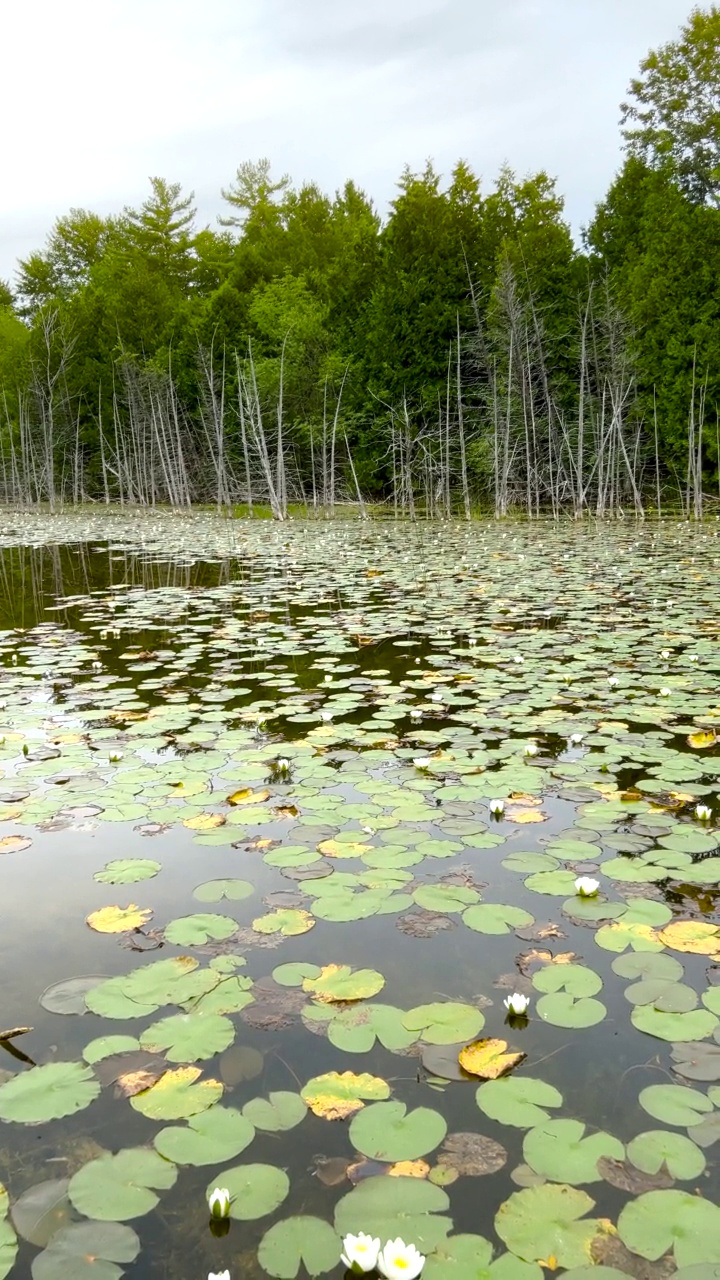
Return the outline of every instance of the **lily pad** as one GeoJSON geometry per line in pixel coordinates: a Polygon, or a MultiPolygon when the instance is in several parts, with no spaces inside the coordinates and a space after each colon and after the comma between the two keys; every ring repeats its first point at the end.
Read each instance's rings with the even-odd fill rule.
{"type": "Polygon", "coordinates": [[[155,1148],[165,1159],[179,1165],[193,1165],[218,1164],[231,1159],[240,1154],[252,1141],[255,1131],[253,1123],[237,1110],[216,1105],[208,1110],[189,1119],[187,1126],[179,1126],[161,1129],[154,1139],[155,1148]]]}
{"type": "Polygon", "coordinates": [[[85,1108],[99,1095],[101,1088],[90,1067],[78,1062],[58,1062],[35,1067],[14,1077],[0,1086],[0,1119],[28,1124],[37,1124],[71,1115],[85,1108]]]}
{"type": "Polygon", "coordinates": [[[550,1120],[550,1113],[545,1108],[556,1108],[562,1106],[562,1096],[558,1090],[546,1082],[528,1077],[518,1076],[504,1078],[484,1084],[476,1091],[476,1101],[479,1108],[491,1119],[520,1128],[530,1128],[550,1120]]]}
{"type": "Polygon", "coordinates": [[[529,913],[518,907],[499,904],[479,904],[468,908],[463,914],[463,922],[470,928],[477,932],[492,935],[501,935],[509,933],[517,928],[526,927],[534,923],[534,918],[529,913]]]}
{"type": "Polygon", "coordinates": [[[204,902],[218,902],[225,899],[233,901],[241,901],[251,896],[255,891],[255,887],[249,882],[238,879],[219,879],[202,883],[195,888],[193,895],[197,900],[204,902]]]}
{"type": "Polygon", "coordinates": [[[406,1030],[416,1032],[424,1042],[431,1044],[452,1044],[469,1041],[475,1038],[484,1025],[484,1016],[479,1010],[470,1005],[447,1001],[449,1002],[437,1002],[413,1008],[402,1016],[402,1025],[406,1030]]]}
{"type": "Polygon", "coordinates": [[[67,1280],[68,1276],[82,1280],[117,1280],[124,1274],[118,1263],[131,1263],[141,1250],[139,1238],[132,1228],[117,1222],[77,1222],[62,1228],[54,1235],[46,1249],[32,1261],[32,1280],[67,1280]]]}
{"type": "Polygon", "coordinates": [[[698,1196],[679,1190],[658,1190],[648,1192],[624,1206],[618,1219],[618,1234],[629,1250],[653,1262],[673,1247],[676,1263],[680,1267],[701,1263],[720,1263],[720,1207],[698,1196]]]}
{"type": "Polygon", "coordinates": [[[703,1114],[713,1111],[713,1102],[704,1094],[685,1085],[649,1085],[640,1092],[638,1100],[643,1109],[654,1118],[662,1121],[667,1124],[683,1127],[693,1126],[699,1123],[703,1114]]]}
{"type": "Polygon", "coordinates": [[[200,913],[173,919],[164,929],[165,940],[179,946],[194,946],[203,945],[209,941],[225,940],[237,931],[238,926],[235,920],[226,916],[208,913],[200,913]]]}
{"type": "Polygon", "coordinates": [[[351,1122],[349,1136],[354,1148],[371,1159],[392,1163],[414,1159],[436,1148],[443,1140],[447,1131],[447,1125],[440,1113],[425,1107],[420,1107],[408,1112],[404,1103],[394,1100],[376,1103],[358,1113],[351,1122]]]}
{"type": "Polygon", "coordinates": [[[151,1025],[140,1035],[140,1043],[142,1047],[156,1053],[164,1053],[169,1062],[189,1063],[211,1058],[226,1049],[235,1038],[235,1029],[229,1018],[221,1015],[192,1012],[171,1016],[151,1025]]]}
{"type": "Polygon", "coordinates": [[[472,1042],[461,1050],[458,1056],[459,1064],[466,1073],[488,1080],[495,1080],[509,1072],[522,1062],[526,1055],[521,1052],[508,1052],[508,1043],[502,1039],[487,1038],[472,1042]]]}
{"type": "Polygon", "coordinates": [[[575,1185],[602,1180],[602,1174],[598,1171],[597,1162],[604,1157],[615,1160],[622,1160],[624,1156],[624,1145],[606,1132],[594,1132],[586,1135],[585,1125],[581,1121],[570,1119],[555,1119],[543,1123],[526,1134],[523,1146],[523,1156],[526,1163],[537,1173],[553,1181],[575,1185]]]}
{"type": "Polygon", "coordinates": [[[335,1228],[340,1238],[363,1231],[384,1241],[399,1236],[407,1241],[412,1241],[421,1252],[428,1255],[446,1238],[452,1227],[452,1219],[444,1214],[449,1205],[448,1193],[426,1180],[408,1177],[391,1178],[375,1176],[362,1181],[338,1202],[335,1211],[335,1228]]]}
{"type": "Polygon", "coordinates": [[[268,1164],[248,1164],[220,1170],[209,1183],[207,1189],[208,1197],[218,1185],[227,1189],[231,1197],[230,1217],[242,1221],[251,1221],[272,1213],[287,1197],[290,1187],[289,1180],[284,1170],[268,1164]]]}
{"type": "Polygon", "coordinates": [[[149,1148],[129,1148],[114,1154],[105,1154],[85,1165],[71,1178],[68,1189],[68,1197],[78,1212],[88,1217],[105,1221],[119,1222],[144,1215],[155,1207],[159,1198],[155,1192],[173,1187],[177,1177],[177,1168],[149,1148]]]}
{"type": "Polygon", "coordinates": [[[495,1218],[495,1228],[499,1236],[514,1255],[528,1262],[541,1262],[545,1259],[554,1259],[554,1264],[566,1267],[578,1267],[587,1263],[593,1241],[606,1231],[602,1221],[584,1217],[594,1206],[594,1202],[586,1192],[564,1184],[549,1183],[539,1186],[526,1188],[512,1194],[501,1206],[495,1218]]]}
{"type": "Polygon", "coordinates": [[[162,1120],[185,1119],[209,1109],[222,1095],[223,1087],[220,1082],[212,1079],[199,1079],[202,1070],[195,1067],[185,1066],[167,1072],[148,1089],[133,1096],[130,1101],[132,1107],[151,1119],[162,1120]]]}
{"type": "Polygon", "coordinates": [[[117,859],[107,863],[102,871],[95,873],[94,879],[100,883],[119,884],[135,883],[152,878],[161,870],[161,864],[151,859],[117,859]]]}
{"type": "Polygon", "coordinates": [[[302,988],[317,1000],[325,1003],[362,1000],[371,997],[378,993],[384,985],[385,979],[380,973],[371,969],[352,970],[348,965],[331,964],[323,967],[319,975],[304,978],[302,988]]]}
{"type": "Polygon", "coordinates": [[[493,1261],[494,1250],[492,1244],[479,1235],[461,1234],[449,1237],[440,1243],[435,1251],[427,1258],[423,1273],[425,1280],[542,1280],[544,1273],[535,1263],[522,1262],[513,1255],[505,1254],[493,1261]]]}
{"type": "Polygon", "coordinates": [[[270,914],[252,920],[252,928],[257,932],[265,934],[280,933],[284,936],[298,936],[311,930],[316,922],[314,917],[308,912],[304,910],[287,908],[278,910],[270,914]]]}
{"type": "Polygon", "coordinates": [[[368,1073],[358,1074],[347,1071],[342,1073],[330,1072],[312,1079],[301,1089],[301,1096],[306,1105],[319,1117],[331,1120],[347,1118],[364,1107],[365,1102],[389,1098],[390,1088],[387,1082],[368,1073]]]}
{"type": "Polygon", "coordinates": [[[701,1149],[686,1136],[663,1130],[652,1130],[639,1135],[628,1144],[627,1153],[628,1157],[637,1168],[646,1173],[655,1174],[665,1165],[672,1177],[682,1180],[690,1180],[699,1177],[705,1169],[706,1159],[701,1149]]]}
{"type": "Polygon", "coordinates": [[[331,1226],[323,1220],[309,1215],[298,1215],[275,1224],[263,1237],[258,1250],[258,1261],[266,1273],[278,1280],[294,1280],[302,1265],[310,1277],[324,1274],[338,1265],[340,1246],[339,1238],[331,1226]]]}
{"type": "Polygon", "coordinates": [[[261,1098],[251,1099],[243,1108],[242,1114],[257,1129],[269,1132],[283,1132],[292,1129],[304,1119],[307,1113],[306,1105],[301,1095],[287,1091],[276,1091],[270,1093],[267,1099],[261,1098]]]}

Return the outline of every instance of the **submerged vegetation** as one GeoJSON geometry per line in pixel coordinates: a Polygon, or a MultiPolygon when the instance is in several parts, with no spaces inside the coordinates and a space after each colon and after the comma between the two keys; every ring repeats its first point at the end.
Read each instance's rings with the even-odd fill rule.
{"type": "Polygon", "coordinates": [[[269,507],[277,520],[286,518],[291,503],[326,512],[343,502],[388,502],[396,514],[445,516],[474,510],[604,514],[671,507],[698,516],[720,496],[718,413],[720,402],[720,212],[717,203],[720,163],[716,109],[720,61],[720,11],[693,11],[678,39],[647,57],[623,107],[624,163],[578,246],[574,244],[555,181],[542,171],[521,179],[505,168],[487,193],[468,163],[459,160],[445,186],[429,162],[422,173],[404,172],[386,221],[351,180],[331,199],[310,181],[295,188],[287,175],[273,180],[269,161],[243,162],[223,196],[229,209],[220,229],[197,228],[191,194],[156,176],[145,204],[109,218],[76,208],[57,219],[45,247],[21,262],[14,286],[0,289],[0,495],[15,504],[113,503],[269,507]]]}
{"type": "Polygon", "coordinates": [[[720,1134],[720,921],[718,621],[707,615],[704,585],[718,574],[718,535],[709,524],[557,525],[294,523],[280,527],[152,512],[20,516],[0,534],[0,860],[5,984],[0,1085],[4,1181],[0,1204],[0,1276],[119,1278],[340,1276],[344,1265],[440,1280],[591,1280],[701,1280],[720,1264],[717,1145],[720,1134]]]}

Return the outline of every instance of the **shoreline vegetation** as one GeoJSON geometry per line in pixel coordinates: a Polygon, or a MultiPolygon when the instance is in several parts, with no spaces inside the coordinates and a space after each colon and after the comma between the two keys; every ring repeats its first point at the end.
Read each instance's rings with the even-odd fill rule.
{"type": "Polygon", "coordinates": [[[693,10],[678,39],[647,56],[621,110],[625,162],[576,245],[554,179],[542,170],[521,179],[505,166],[487,195],[468,162],[459,159],[446,186],[430,161],[419,174],[406,167],[385,221],[352,180],[330,199],[313,181],[294,187],[288,174],[274,179],[268,159],[242,162],[223,197],[229,210],[218,229],[197,228],[192,194],[157,176],[143,205],[108,218],[77,208],[57,219],[44,248],[20,262],[14,285],[0,284],[0,501],[19,508],[80,506],[199,507],[285,519],[297,511],[328,514],[355,508],[360,515],[472,519],[474,514],[641,516],[651,511],[697,519],[720,502],[720,141],[709,103],[720,90],[720,9],[693,10]]]}

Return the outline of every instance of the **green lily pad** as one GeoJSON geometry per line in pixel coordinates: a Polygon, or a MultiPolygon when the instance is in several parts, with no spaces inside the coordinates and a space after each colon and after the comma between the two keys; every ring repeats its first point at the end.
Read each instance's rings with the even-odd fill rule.
{"type": "Polygon", "coordinates": [[[237,931],[238,926],[235,920],[226,916],[207,913],[200,913],[174,919],[164,929],[165,940],[179,946],[195,946],[202,945],[212,940],[225,940],[237,931]]]}
{"type": "Polygon", "coordinates": [[[440,1113],[425,1107],[420,1107],[408,1112],[404,1103],[393,1100],[373,1104],[358,1112],[351,1120],[349,1138],[355,1149],[371,1159],[392,1163],[414,1159],[436,1148],[444,1140],[448,1126],[440,1113]]]}
{"type": "Polygon", "coordinates": [[[83,1051],[83,1057],[88,1064],[92,1065],[116,1054],[140,1050],[140,1041],[135,1037],[127,1035],[113,1035],[98,1038],[90,1042],[83,1051]]]}
{"type": "Polygon", "coordinates": [[[57,982],[48,987],[42,994],[39,1001],[42,1007],[53,1013],[63,1015],[82,1015],[87,1012],[86,995],[106,980],[104,976],[92,975],[83,975],[57,982]]]}
{"type": "Polygon", "coordinates": [[[272,976],[275,982],[282,986],[295,987],[301,987],[305,978],[317,978],[322,971],[320,966],[307,962],[291,962],[276,967],[273,971],[272,976]]]}
{"type": "Polygon", "coordinates": [[[720,1263],[720,1207],[698,1196],[679,1190],[658,1190],[645,1193],[625,1206],[619,1216],[617,1226],[619,1236],[628,1249],[646,1259],[655,1261],[673,1247],[675,1259],[679,1267],[702,1263],[720,1263]]]}
{"type": "Polygon", "coordinates": [[[85,1108],[99,1095],[101,1087],[89,1066],[76,1062],[59,1062],[35,1067],[14,1077],[0,1086],[0,1119],[28,1124],[37,1124],[71,1115],[85,1108]]]}
{"type": "Polygon", "coordinates": [[[94,878],[97,882],[112,884],[123,884],[134,883],[153,878],[161,869],[161,864],[151,859],[118,859],[108,862],[102,871],[95,873],[94,878]]]}
{"type": "Polygon", "coordinates": [[[675,982],[681,981],[684,975],[683,965],[676,959],[665,952],[631,952],[620,956],[613,960],[611,967],[616,974],[630,979],[675,982]]]}
{"type": "Polygon", "coordinates": [[[208,1109],[222,1096],[223,1088],[221,1082],[211,1079],[198,1079],[201,1073],[198,1067],[184,1066],[166,1072],[150,1088],[131,1097],[130,1102],[132,1107],[149,1118],[159,1120],[186,1119],[208,1109]]]}
{"type": "Polygon", "coordinates": [[[602,989],[603,983],[599,975],[587,967],[575,964],[563,964],[559,965],[548,965],[538,970],[533,976],[533,984],[537,990],[547,993],[563,991],[574,997],[583,997],[592,996],[602,989]]]}
{"type": "Polygon", "coordinates": [[[140,1043],[143,1048],[155,1053],[164,1053],[170,1062],[188,1063],[213,1057],[228,1047],[235,1038],[235,1029],[230,1019],[221,1015],[192,1012],[174,1015],[151,1025],[140,1035],[140,1043]]]}
{"type": "Polygon", "coordinates": [[[14,1265],[17,1253],[17,1238],[11,1225],[6,1219],[0,1222],[0,1280],[9,1275],[14,1265]]]}
{"type": "Polygon", "coordinates": [[[237,1156],[248,1146],[254,1137],[255,1129],[249,1119],[235,1109],[215,1105],[208,1110],[189,1119],[187,1126],[175,1126],[163,1129],[155,1135],[154,1144],[160,1155],[178,1165],[190,1165],[195,1166],[221,1163],[237,1156]]]}
{"type": "Polygon", "coordinates": [[[528,1077],[510,1076],[493,1081],[488,1081],[478,1088],[475,1096],[478,1107],[491,1119],[520,1128],[531,1128],[550,1120],[550,1114],[545,1108],[562,1106],[562,1096],[558,1090],[546,1082],[528,1077]]]}
{"type": "Polygon", "coordinates": [[[383,975],[372,969],[352,970],[349,965],[328,965],[323,968],[318,976],[305,978],[302,983],[303,989],[316,998],[323,1001],[353,1001],[370,998],[379,992],[386,983],[383,975]]]}
{"type": "Polygon", "coordinates": [[[647,979],[632,984],[624,992],[625,998],[634,1006],[653,1006],[658,1012],[685,1013],[694,1010],[698,1003],[697,993],[690,987],[680,982],[657,979],[647,979]]]}
{"type": "Polygon", "coordinates": [[[362,1181],[338,1202],[335,1209],[335,1229],[341,1240],[347,1233],[356,1234],[362,1231],[379,1238],[382,1242],[400,1237],[407,1241],[412,1241],[422,1253],[429,1254],[446,1238],[452,1227],[452,1219],[444,1214],[449,1205],[447,1192],[425,1180],[405,1177],[391,1178],[374,1176],[362,1181]]]}
{"type": "Polygon", "coordinates": [[[402,1016],[402,1025],[406,1030],[419,1033],[420,1039],[429,1044],[454,1044],[474,1040],[484,1025],[484,1016],[480,1011],[469,1005],[449,1001],[437,1002],[413,1008],[402,1016]]]}
{"type": "Polygon", "coordinates": [[[194,889],[193,896],[201,902],[218,902],[224,899],[235,901],[241,901],[251,896],[255,891],[255,887],[249,882],[238,879],[217,879],[200,884],[194,889]]]}
{"type": "Polygon", "coordinates": [[[567,897],[574,893],[575,881],[576,877],[574,873],[564,869],[540,871],[527,877],[524,882],[525,887],[531,891],[554,896],[567,897]]]}
{"type": "Polygon", "coordinates": [[[217,1185],[226,1188],[231,1196],[230,1216],[236,1220],[245,1221],[254,1220],[272,1213],[287,1197],[290,1187],[289,1180],[284,1170],[268,1164],[248,1164],[220,1170],[208,1184],[207,1191],[208,1197],[217,1185]]]}
{"type": "Polygon", "coordinates": [[[174,1003],[179,1004],[202,995],[217,985],[218,975],[210,970],[200,970],[196,959],[185,955],[140,966],[129,974],[107,980],[87,993],[86,1002],[88,1009],[103,1017],[120,1019],[141,1017],[156,1012],[161,1006],[174,1003]]]}
{"type": "Polygon", "coordinates": [[[602,1175],[598,1172],[597,1163],[600,1158],[605,1157],[615,1160],[623,1160],[625,1152],[623,1144],[608,1133],[596,1132],[585,1136],[585,1126],[581,1121],[570,1119],[555,1119],[544,1122],[526,1134],[523,1146],[523,1159],[537,1173],[555,1182],[565,1182],[573,1185],[602,1180],[602,1175]]]}
{"type": "Polygon", "coordinates": [[[703,1114],[713,1111],[713,1103],[706,1095],[686,1086],[667,1084],[646,1086],[640,1093],[638,1100],[643,1109],[654,1118],[662,1121],[667,1124],[683,1127],[693,1126],[699,1123],[703,1114]]]}
{"type": "MultiPolygon", "coordinates": [[[[55,1233],[74,1219],[74,1212],[67,1197],[69,1178],[45,1180],[26,1190],[12,1205],[11,1216],[13,1225],[19,1236],[40,1248],[44,1248],[55,1233]]],[[[3,1270],[0,1264],[0,1275],[3,1270]]]]}
{"type": "MultiPolygon", "coordinates": [[[[377,1040],[393,1053],[407,1048],[417,1039],[417,1034],[406,1029],[402,1024],[403,1010],[381,1004],[359,1005],[333,1012],[328,1024],[328,1039],[338,1048],[346,1052],[368,1052],[377,1040]]],[[[302,1014],[305,1021],[309,1022],[317,1010],[311,1007],[302,1014]]]]}
{"type": "Polygon", "coordinates": [[[302,1265],[310,1277],[324,1274],[337,1266],[341,1246],[337,1235],[331,1226],[323,1220],[309,1215],[299,1215],[284,1220],[271,1227],[260,1243],[258,1251],[258,1261],[267,1274],[280,1280],[294,1280],[302,1265]]]}
{"type": "Polygon", "coordinates": [[[516,1191],[502,1204],[495,1218],[495,1230],[511,1252],[524,1261],[538,1262],[551,1257],[562,1267],[575,1267],[584,1265],[590,1255],[590,1247],[594,1239],[602,1234],[604,1230],[600,1221],[584,1217],[594,1206],[594,1202],[588,1194],[576,1188],[562,1184],[550,1183],[516,1191]]]}
{"type": "Polygon", "coordinates": [[[306,1105],[300,1095],[289,1091],[277,1091],[270,1093],[267,1099],[261,1098],[252,1099],[243,1106],[242,1114],[257,1129],[269,1132],[283,1132],[292,1129],[304,1119],[307,1113],[306,1105]]]}
{"type": "Polygon", "coordinates": [[[517,928],[526,927],[534,923],[534,918],[529,913],[518,907],[500,904],[480,904],[467,908],[463,914],[463,922],[470,928],[479,933],[494,935],[502,935],[510,933],[517,928]]]}
{"type": "Polygon", "coordinates": [[[705,1169],[706,1159],[701,1149],[686,1136],[663,1130],[653,1130],[640,1134],[628,1144],[627,1153],[629,1159],[635,1167],[648,1174],[656,1174],[665,1163],[672,1177],[682,1180],[690,1180],[699,1177],[705,1169]]]}
{"type": "Polygon", "coordinates": [[[576,998],[566,991],[543,995],[537,1002],[536,1013],[541,1019],[557,1026],[569,1028],[586,1028],[595,1025],[604,1019],[607,1013],[606,1006],[600,1001],[589,998],[576,998]]]}
{"type": "Polygon", "coordinates": [[[123,1150],[116,1154],[105,1154],[85,1165],[71,1178],[68,1189],[69,1199],[78,1212],[90,1218],[118,1222],[144,1215],[157,1205],[159,1198],[155,1192],[173,1187],[177,1177],[177,1168],[149,1148],[133,1148],[123,1150]]]}
{"type": "Polygon", "coordinates": [[[51,1239],[46,1249],[32,1261],[32,1280],[67,1280],[68,1275],[79,1280],[118,1280],[124,1273],[118,1263],[131,1263],[140,1251],[140,1239],[131,1228],[116,1221],[74,1223],[60,1229],[51,1239]]]}
{"type": "Polygon", "coordinates": [[[463,912],[465,908],[479,901],[480,895],[477,890],[460,885],[434,884],[436,885],[422,885],[413,893],[413,900],[417,905],[434,912],[463,912]]]}
{"type": "Polygon", "coordinates": [[[504,1254],[493,1261],[493,1245],[481,1236],[466,1234],[450,1236],[439,1244],[436,1250],[427,1258],[423,1273],[425,1280],[542,1280],[544,1273],[535,1263],[522,1262],[512,1254],[504,1254]]]}
{"type": "Polygon", "coordinates": [[[267,934],[279,932],[284,936],[298,936],[309,931],[316,923],[315,918],[306,910],[289,909],[280,909],[262,917],[257,918],[252,921],[252,927],[256,932],[267,934]]]}
{"type": "Polygon", "coordinates": [[[701,1040],[712,1034],[718,1024],[718,1017],[703,1008],[683,1013],[664,1012],[652,1005],[636,1005],[631,1012],[631,1021],[635,1027],[649,1035],[672,1042],[677,1042],[701,1040]]]}

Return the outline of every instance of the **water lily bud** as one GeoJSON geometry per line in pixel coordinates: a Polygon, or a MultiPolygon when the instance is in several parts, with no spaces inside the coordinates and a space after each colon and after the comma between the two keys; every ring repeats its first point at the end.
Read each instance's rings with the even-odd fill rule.
{"type": "Polygon", "coordinates": [[[413,759],[413,764],[417,770],[426,770],[430,763],[430,757],[417,757],[413,759]]]}
{"type": "Polygon", "coordinates": [[[610,676],[608,679],[608,684],[613,687],[618,684],[618,677],[614,676],[610,676]]]}
{"type": "Polygon", "coordinates": [[[388,1241],[378,1255],[377,1268],[381,1275],[387,1280],[416,1280],[424,1267],[425,1257],[421,1255],[414,1244],[405,1244],[400,1237],[393,1241],[388,1241]]]}
{"type": "Polygon", "coordinates": [[[380,1240],[360,1231],[357,1235],[347,1234],[343,1240],[343,1252],[340,1258],[347,1268],[356,1274],[364,1274],[376,1270],[380,1248],[380,1240]]]}
{"type": "Polygon", "coordinates": [[[511,993],[503,1002],[504,1006],[510,1015],[520,1017],[525,1016],[530,1004],[530,1000],[528,996],[520,993],[511,993]]]}
{"type": "Polygon", "coordinates": [[[529,742],[525,744],[523,751],[524,755],[529,756],[534,756],[538,754],[539,749],[536,743],[533,742],[529,742]]]}
{"type": "Polygon", "coordinates": [[[699,656],[696,654],[693,654],[689,655],[689,661],[693,662],[697,662],[699,660],[699,656]]]}
{"type": "Polygon", "coordinates": [[[422,716],[422,710],[415,708],[410,709],[410,715],[412,719],[420,719],[422,716]]]}
{"type": "Polygon", "coordinates": [[[505,805],[504,800],[500,799],[494,799],[489,802],[489,812],[495,816],[500,816],[504,813],[505,805]]]}
{"type": "Polygon", "coordinates": [[[276,763],[277,769],[281,772],[286,772],[289,770],[290,764],[289,760],[286,758],[279,758],[276,763]]]}
{"type": "Polygon", "coordinates": [[[583,742],[584,737],[583,733],[575,732],[571,733],[568,740],[571,745],[578,745],[583,742]]]}
{"type": "Polygon", "coordinates": [[[600,885],[598,881],[590,877],[582,876],[575,879],[575,890],[578,895],[582,897],[588,897],[593,896],[598,892],[600,885]]]}
{"type": "Polygon", "coordinates": [[[230,1213],[231,1198],[228,1190],[224,1188],[215,1187],[208,1198],[208,1204],[212,1218],[227,1218],[230,1213]]]}
{"type": "Polygon", "coordinates": [[[328,722],[332,720],[333,713],[330,711],[321,711],[321,719],[326,722],[328,722]]]}
{"type": "Polygon", "coordinates": [[[208,1280],[230,1280],[230,1274],[229,1270],[225,1270],[220,1273],[208,1273],[208,1280]]]}
{"type": "Polygon", "coordinates": [[[698,804],[695,809],[695,816],[698,820],[703,822],[710,821],[713,812],[709,806],[702,804],[698,804]]]}
{"type": "Polygon", "coordinates": [[[522,655],[516,654],[513,657],[513,661],[517,664],[524,664],[524,659],[522,655]]]}
{"type": "Polygon", "coordinates": [[[670,696],[672,692],[670,688],[666,687],[662,687],[659,691],[659,696],[664,697],[670,696]]]}

